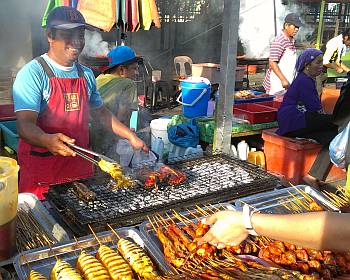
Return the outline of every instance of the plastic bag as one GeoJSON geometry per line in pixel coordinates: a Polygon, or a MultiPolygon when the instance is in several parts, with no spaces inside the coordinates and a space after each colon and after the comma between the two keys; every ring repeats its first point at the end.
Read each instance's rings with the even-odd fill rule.
{"type": "Polygon", "coordinates": [[[177,146],[184,147],[184,148],[191,147],[196,148],[199,143],[199,129],[195,121],[196,120],[191,120],[189,123],[185,124],[181,124],[173,126],[168,127],[168,138],[171,143],[177,146]]]}
{"type": "Polygon", "coordinates": [[[331,158],[332,163],[341,168],[345,168],[346,164],[346,152],[348,147],[350,128],[350,123],[348,123],[344,130],[337,135],[331,142],[329,148],[330,160],[331,158]]]}

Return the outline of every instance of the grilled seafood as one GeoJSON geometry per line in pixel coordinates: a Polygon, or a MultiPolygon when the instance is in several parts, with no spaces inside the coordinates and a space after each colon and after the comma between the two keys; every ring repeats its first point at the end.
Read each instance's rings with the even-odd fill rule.
{"type": "Polygon", "coordinates": [[[186,181],[187,177],[183,172],[174,169],[169,167],[170,166],[163,165],[165,166],[160,167],[159,171],[153,171],[147,174],[147,175],[144,181],[144,184],[146,188],[153,188],[157,189],[159,183],[165,183],[171,186],[176,186],[181,184],[186,181]]]}
{"type": "Polygon", "coordinates": [[[128,262],[137,274],[142,277],[146,279],[157,279],[158,274],[150,258],[146,254],[143,249],[136,244],[124,238],[120,238],[118,242],[118,249],[122,255],[128,262]]]}
{"type": "Polygon", "coordinates": [[[31,270],[29,275],[27,279],[28,280],[47,280],[47,278],[38,272],[34,270],[31,270]]]}
{"type": "Polygon", "coordinates": [[[97,253],[97,259],[107,268],[110,275],[113,280],[130,280],[134,279],[133,274],[133,273],[130,267],[117,251],[115,251],[105,245],[101,245],[97,253]]]}
{"type": "Polygon", "coordinates": [[[96,194],[88,188],[85,184],[78,182],[73,182],[73,191],[77,198],[86,202],[94,201],[96,197],[96,194]]]}
{"type": "Polygon", "coordinates": [[[107,280],[111,279],[107,270],[95,257],[89,254],[88,254],[84,251],[82,251],[77,261],[77,266],[78,270],[82,272],[86,280],[107,280]]]}
{"type": "Polygon", "coordinates": [[[132,186],[132,182],[127,178],[123,175],[122,170],[119,164],[106,161],[102,159],[102,160],[99,161],[98,164],[102,171],[103,171],[109,174],[117,183],[113,188],[117,189],[121,187],[128,187],[132,186]]]}
{"type": "Polygon", "coordinates": [[[76,269],[71,266],[68,262],[58,259],[50,274],[50,279],[53,280],[83,280],[82,276],[79,273],[76,269]]]}

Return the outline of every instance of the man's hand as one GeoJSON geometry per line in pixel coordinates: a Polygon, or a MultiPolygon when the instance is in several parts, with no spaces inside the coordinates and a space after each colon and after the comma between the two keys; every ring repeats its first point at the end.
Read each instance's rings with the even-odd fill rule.
{"type": "Polygon", "coordinates": [[[344,71],[345,70],[341,67],[336,66],[338,67],[336,67],[336,72],[339,73],[343,73],[344,71]]]}
{"type": "Polygon", "coordinates": [[[139,138],[134,134],[130,139],[128,139],[134,150],[143,150],[143,151],[148,153],[149,151],[149,149],[145,143],[139,138]]]}
{"type": "Polygon", "coordinates": [[[287,79],[283,79],[282,78],[281,83],[284,89],[288,89],[290,85],[288,80],[287,79]]]}
{"type": "Polygon", "coordinates": [[[234,211],[219,211],[205,220],[205,224],[213,225],[211,228],[200,241],[201,244],[207,242],[221,249],[227,246],[235,246],[239,244],[248,237],[248,233],[243,223],[242,213],[234,211]]]}
{"type": "Polygon", "coordinates": [[[70,143],[74,144],[75,140],[61,133],[57,133],[55,134],[47,134],[43,135],[43,139],[42,140],[45,147],[54,155],[58,155],[66,157],[69,156],[75,156],[76,154],[73,150],[68,147],[65,143],[70,143]]]}

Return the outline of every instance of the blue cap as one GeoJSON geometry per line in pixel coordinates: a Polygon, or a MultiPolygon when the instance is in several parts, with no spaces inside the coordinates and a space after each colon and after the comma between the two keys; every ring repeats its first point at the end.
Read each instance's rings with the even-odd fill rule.
{"type": "Polygon", "coordinates": [[[62,6],[54,8],[50,13],[49,13],[46,24],[46,28],[52,28],[64,30],[83,26],[84,27],[88,27],[83,16],[77,9],[67,6],[62,6]]]}
{"type": "Polygon", "coordinates": [[[120,46],[113,48],[107,55],[109,61],[108,68],[114,67],[114,66],[122,64],[129,64],[135,62],[137,62],[139,59],[131,48],[127,46],[120,46]]]}

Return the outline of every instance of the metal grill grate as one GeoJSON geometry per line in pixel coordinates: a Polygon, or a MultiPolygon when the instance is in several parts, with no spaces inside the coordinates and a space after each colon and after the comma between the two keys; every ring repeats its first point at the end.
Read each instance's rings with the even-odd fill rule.
{"type": "Polygon", "coordinates": [[[116,191],[110,189],[111,183],[107,181],[89,180],[84,182],[90,189],[96,193],[96,201],[88,203],[78,200],[73,191],[70,183],[54,186],[49,191],[46,197],[59,212],[63,219],[76,235],[81,235],[89,232],[87,225],[92,225],[96,231],[104,230],[107,222],[117,226],[124,226],[143,222],[145,216],[172,208],[177,209],[182,209],[198,203],[216,203],[273,189],[278,183],[278,179],[255,166],[223,155],[215,155],[179,162],[171,166],[186,173],[188,178],[184,184],[174,187],[170,187],[154,191],[147,190],[142,186],[131,188],[124,188],[116,191]]]}

